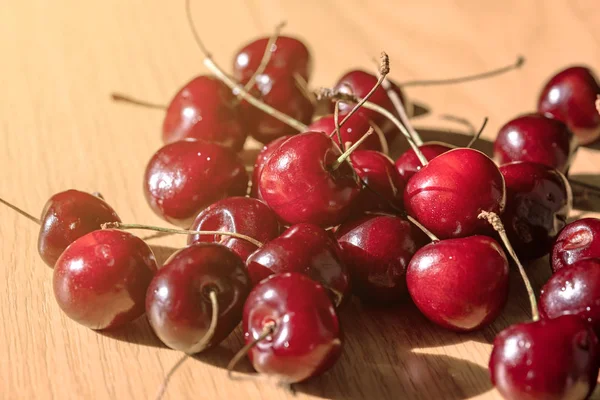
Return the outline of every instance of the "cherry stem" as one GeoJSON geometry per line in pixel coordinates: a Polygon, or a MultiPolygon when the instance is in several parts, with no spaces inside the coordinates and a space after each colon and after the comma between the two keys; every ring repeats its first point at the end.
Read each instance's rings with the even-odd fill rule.
{"type": "Polygon", "coordinates": [[[276,119],[301,132],[306,131],[307,125],[277,110],[251,95],[238,83],[227,75],[214,61],[210,53],[201,40],[191,15],[191,0],[186,0],[186,13],[191,31],[196,42],[200,50],[204,55],[203,64],[219,79],[245,100],[257,108],[276,119]]]}
{"type": "Polygon", "coordinates": [[[249,350],[262,340],[263,340],[274,332],[276,327],[276,323],[274,321],[270,321],[265,324],[261,333],[259,336],[250,342],[245,344],[234,356],[228,364],[227,367],[228,375],[230,379],[234,379],[233,374],[234,369],[241,359],[246,356],[249,350]]]}
{"type": "Polygon", "coordinates": [[[480,128],[470,141],[466,147],[470,149],[479,138],[484,130],[486,126],[488,121],[488,117],[485,117],[483,122],[480,128]]]}
{"type": "Polygon", "coordinates": [[[295,81],[296,86],[297,86],[305,97],[314,105],[316,104],[316,99],[313,92],[309,90],[308,83],[302,75],[296,72],[293,76],[295,81]]]}
{"type": "Polygon", "coordinates": [[[101,225],[101,229],[117,229],[126,230],[131,229],[150,230],[160,232],[179,234],[196,235],[212,235],[229,236],[247,241],[258,247],[262,247],[263,243],[253,238],[243,234],[225,231],[200,231],[169,228],[159,227],[142,224],[125,224],[118,222],[108,222],[101,225]]]}
{"type": "Polygon", "coordinates": [[[353,152],[371,135],[374,131],[371,126],[368,131],[358,140],[354,143],[342,154],[338,157],[336,161],[332,165],[330,170],[335,171],[342,163],[346,161],[351,154],[353,152]]]}
{"type": "Polygon", "coordinates": [[[335,103],[334,110],[334,132],[337,136],[338,141],[341,151],[344,152],[345,150],[345,145],[342,141],[341,132],[340,134],[339,113],[339,109],[340,101],[336,101],[335,103]]]}
{"type": "Polygon", "coordinates": [[[191,356],[188,354],[184,354],[171,368],[167,374],[164,378],[163,381],[155,398],[157,400],[161,400],[166,392],[167,387],[170,380],[175,373],[187,360],[191,356]]]}
{"type": "Polygon", "coordinates": [[[519,69],[525,62],[525,58],[523,56],[519,55],[515,63],[481,73],[459,77],[434,80],[418,80],[408,81],[398,84],[402,87],[413,86],[426,86],[439,85],[454,84],[484,79],[498,75],[500,75],[515,69],[519,69]]]}
{"type": "Polygon", "coordinates": [[[1,203],[12,209],[23,216],[38,224],[39,225],[41,225],[41,220],[28,213],[25,211],[10,203],[1,198],[0,199],[0,203],[1,203]]]}
{"type": "Polygon", "coordinates": [[[166,110],[167,106],[160,104],[153,103],[137,99],[124,94],[116,93],[112,93],[111,96],[112,100],[118,102],[123,102],[143,107],[155,109],[166,110]]]}
{"type": "Polygon", "coordinates": [[[374,131],[378,136],[382,149],[382,153],[389,155],[389,147],[385,135],[379,126],[374,122],[370,120],[369,119],[369,124],[374,130],[374,131]]]}
{"type": "Polygon", "coordinates": [[[409,221],[415,225],[428,236],[431,240],[433,242],[439,241],[439,238],[436,236],[418,221],[416,219],[411,216],[407,214],[406,217],[409,221]]]}
{"type": "Polygon", "coordinates": [[[497,231],[501,238],[511,257],[517,265],[518,269],[526,288],[531,306],[532,318],[535,321],[539,320],[539,315],[535,293],[525,270],[518,258],[507,236],[503,225],[499,216],[495,212],[482,211],[478,216],[479,219],[484,219],[497,231]]]}
{"type": "Polygon", "coordinates": [[[258,67],[250,78],[244,86],[244,90],[248,91],[252,88],[256,80],[256,78],[264,72],[269,62],[274,51],[273,47],[274,47],[282,29],[286,26],[286,21],[281,21],[275,28],[274,32],[267,42],[263,55],[258,67]]]}
{"type": "Polygon", "coordinates": [[[411,123],[408,116],[404,105],[401,99],[398,95],[393,89],[390,82],[386,79],[382,84],[396,111],[400,117],[401,121],[408,130],[411,137],[415,143],[419,146],[423,144],[423,142],[420,136],[411,123]]]}

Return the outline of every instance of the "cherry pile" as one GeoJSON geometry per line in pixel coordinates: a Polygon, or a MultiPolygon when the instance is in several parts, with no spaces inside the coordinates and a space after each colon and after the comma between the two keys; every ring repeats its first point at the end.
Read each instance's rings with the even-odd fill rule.
{"type": "Polygon", "coordinates": [[[584,399],[594,390],[599,369],[600,301],[600,219],[587,218],[565,224],[574,202],[568,172],[578,147],[600,139],[600,115],[595,106],[600,87],[589,68],[571,66],[552,77],[541,91],[537,112],[522,115],[503,125],[495,142],[493,159],[479,151],[436,142],[424,144],[409,121],[411,107],[400,85],[386,79],[390,63],[385,53],[377,75],[359,69],[346,72],[329,90],[311,91],[312,56],[303,41],[280,34],[280,25],[272,36],[252,41],[235,54],[231,74],[223,73],[193,31],[205,56],[204,63],[214,74],[197,76],[182,87],[164,109],[163,146],[150,158],[143,178],[145,198],[155,214],[178,228],[160,228],[124,223],[101,196],[71,190],[51,196],[39,219],[17,210],[41,225],[38,246],[41,259],[53,269],[53,287],[58,306],[74,321],[97,331],[127,324],[145,314],[157,337],[169,347],[190,355],[218,345],[241,323],[246,345],[231,361],[229,371],[246,355],[257,371],[292,385],[330,370],[343,352],[342,328],[337,313],[354,296],[373,306],[397,306],[409,298],[430,321],[446,329],[464,333],[485,327],[497,318],[508,300],[509,260],[515,263],[529,292],[533,320],[506,328],[495,339],[489,365],[492,382],[506,399],[584,399]],[[188,244],[159,267],[149,246],[125,229],[149,229],[188,234],[188,244]],[[522,262],[548,255],[553,275],[542,290],[538,305],[522,262]],[[248,135],[264,144],[250,175],[239,156],[248,135]],[[386,153],[390,142],[406,138],[413,147],[394,161],[386,153]]]}

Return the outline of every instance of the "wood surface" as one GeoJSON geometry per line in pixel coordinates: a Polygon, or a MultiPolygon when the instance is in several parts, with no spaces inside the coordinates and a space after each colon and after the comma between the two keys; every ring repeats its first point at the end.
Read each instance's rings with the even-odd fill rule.
{"type": "MultiPolygon", "coordinates": [[[[108,93],[117,90],[164,104],[191,77],[206,72],[186,21],[183,1],[137,0],[121,1],[37,0],[0,2],[0,163],[1,167],[0,196],[38,215],[49,195],[70,188],[101,192],[125,221],[166,225],[148,208],[142,193],[142,177],[147,160],[161,145],[162,112],[112,103],[108,93]]],[[[459,144],[466,144],[465,127],[439,118],[444,114],[460,115],[478,125],[486,115],[491,119],[478,147],[487,151],[500,125],[516,115],[534,109],[539,89],[551,74],[570,63],[585,63],[600,71],[600,9],[597,0],[413,1],[304,0],[300,1],[197,1],[192,8],[200,32],[219,63],[228,69],[236,49],[255,36],[269,34],[278,21],[288,20],[286,32],[304,38],[310,45],[316,62],[312,86],[331,86],[340,74],[353,67],[374,68],[371,59],[385,49],[391,57],[391,77],[397,80],[449,77],[483,70],[510,63],[521,53],[528,60],[522,69],[491,80],[451,86],[407,88],[408,96],[429,111],[414,121],[428,139],[435,138],[459,144]]],[[[52,272],[39,258],[36,248],[38,229],[32,222],[0,206],[0,292],[4,295],[0,310],[0,398],[13,399],[153,399],[166,373],[181,355],[159,343],[143,318],[133,325],[111,332],[93,332],[69,320],[56,305],[52,290],[52,272]]],[[[341,314],[346,336],[345,352],[333,370],[319,378],[296,386],[296,399],[315,398],[348,399],[499,399],[488,378],[487,363],[494,334],[511,324],[528,319],[529,308],[519,276],[512,274],[510,302],[497,322],[480,332],[458,335],[433,326],[408,303],[386,310],[368,309],[356,302],[341,314]]],[[[224,366],[242,344],[239,329],[221,346],[186,362],[170,382],[165,399],[289,399],[293,395],[269,382],[253,379],[229,380],[224,366]]],[[[598,149],[582,148],[570,173],[592,183],[600,184],[598,149]]],[[[185,243],[185,238],[172,236],[149,241],[161,260],[185,243]]],[[[529,268],[537,289],[550,274],[546,258],[529,268]]],[[[246,361],[239,369],[249,374],[252,368],[246,361]]]]}

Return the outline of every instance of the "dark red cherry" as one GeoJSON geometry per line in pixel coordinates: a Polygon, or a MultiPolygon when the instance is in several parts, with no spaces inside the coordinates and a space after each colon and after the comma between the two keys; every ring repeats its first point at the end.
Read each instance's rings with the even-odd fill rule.
{"type": "Polygon", "coordinates": [[[576,145],[576,140],[565,124],[558,120],[539,114],[525,114],[510,121],[501,128],[494,143],[494,158],[499,165],[515,161],[526,161],[540,163],[556,169],[563,173],[567,172],[575,153],[576,145]]]}
{"type": "Polygon", "coordinates": [[[497,335],[494,341],[489,367],[492,382],[503,397],[508,400],[543,400],[586,399],[596,386],[598,367],[596,354],[598,343],[597,337],[591,329],[576,316],[566,315],[555,319],[547,319],[514,325],[504,330],[497,335]]]}
{"type": "Polygon", "coordinates": [[[262,196],[258,190],[259,186],[259,178],[265,163],[268,160],[275,150],[279,148],[281,144],[291,137],[291,135],[287,135],[276,139],[264,146],[258,155],[255,162],[253,170],[252,179],[251,196],[256,198],[262,200],[262,196]]]}
{"type": "Polygon", "coordinates": [[[163,142],[167,144],[188,138],[202,139],[207,141],[216,142],[237,152],[243,148],[248,132],[242,125],[238,109],[234,105],[236,98],[230,89],[222,82],[213,76],[203,75],[195,78],[182,87],[172,100],[167,109],[163,125],[163,142]]]}
{"type": "Polygon", "coordinates": [[[408,290],[415,304],[428,319],[445,328],[457,331],[472,331],[483,327],[495,320],[502,310],[507,300],[509,276],[508,262],[500,245],[489,236],[472,236],[464,238],[443,240],[429,244],[417,251],[409,263],[406,276],[408,290]]]}
{"type": "MultiPolygon", "coordinates": [[[[271,54],[268,65],[268,68],[278,74],[286,74],[293,76],[296,74],[300,75],[305,81],[309,81],[312,70],[312,59],[309,51],[306,45],[298,39],[286,36],[278,36],[274,45],[270,50],[271,54]]],[[[263,37],[251,42],[237,52],[234,61],[233,68],[234,78],[239,81],[246,82],[258,69],[266,49],[269,38],[263,37]]]]}
{"type": "Polygon", "coordinates": [[[121,222],[115,211],[100,197],[76,190],[68,190],[54,195],[45,203],[40,220],[41,224],[38,239],[38,251],[42,259],[48,266],[53,267],[64,250],[75,240],[93,231],[100,229],[102,224],[108,222],[121,222]]]}
{"type": "MultiPolygon", "coordinates": [[[[352,144],[359,140],[369,129],[374,123],[365,116],[362,111],[356,111],[340,128],[340,134],[344,147],[348,142],[352,144]]],[[[335,122],[333,114],[329,114],[317,119],[308,126],[307,131],[316,131],[323,132],[328,135],[335,131],[335,122]]],[[[357,149],[368,150],[382,151],[383,149],[380,138],[376,135],[370,135],[357,149]]],[[[340,113],[338,117],[339,123],[343,120],[347,113],[340,113]]],[[[332,138],[336,144],[340,145],[337,135],[333,134],[332,138]]]]}
{"type": "Polygon", "coordinates": [[[330,291],[336,305],[341,305],[350,295],[350,277],[341,257],[341,250],[337,242],[327,231],[313,224],[304,223],[290,227],[280,236],[266,243],[249,257],[246,262],[248,273],[253,284],[257,284],[264,279],[273,274],[288,272],[296,272],[305,274],[321,284],[330,291]]]}
{"type": "Polygon", "coordinates": [[[91,329],[108,329],[129,323],[143,314],[146,291],[157,269],[156,261],[151,250],[143,240],[129,233],[117,230],[108,229],[94,231],[79,238],[69,245],[56,262],[53,273],[53,288],[57,303],[69,318],[91,329]]]}
{"type": "Polygon", "coordinates": [[[484,154],[476,150],[465,148],[457,148],[440,155],[432,160],[408,181],[404,194],[404,206],[408,213],[439,238],[463,237],[482,232],[488,232],[490,228],[487,222],[477,218],[481,211],[493,212],[499,215],[505,207],[505,194],[504,179],[497,166],[484,154]]]}
{"type": "Polygon", "coordinates": [[[360,212],[371,211],[382,211],[397,212],[403,209],[403,198],[405,182],[396,169],[392,160],[387,156],[381,152],[370,150],[356,150],[350,156],[350,162],[356,173],[367,186],[362,189],[360,194],[355,203],[356,210],[360,212]]]}
{"type": "Polygon", "coordinates": [[[246,194],[248,185],[248,177],[243,163],[234,152],[220,145],[204,141],[186,139],[166,145],[156,152],[149,162],[145,172],[144,187],[146,199],[156,214],[167,221],[184,228],[189,227],[198,213],[211,204],[221,199],[231,196],[242,196],[246,194]]]}
{"type": "MultiPolygon", "coordinates": [[[[281,227],[276,216],[270,208],[260,200],[248,197],[232,197],[218,201],[198,214],[190,229],[198,231],[224,231],[242,234],[250,237],[260,242],[265,243],[277,237],[281,232],[281,227]]],[[[225,235],[189,235],[188,244],[200,242],[211,242],[218,243],[227,247],[235,253],[244,261],[257,249],[255,245],[246,240],[225,235]]]]}
{"type": "Polygon", "coordinates": [[[405,220],[395,216],[387,215],[366,215],[357,219],[349,221],[338,227],[336,234],[342,250],[342,257],[349,270],[352,281],[352,290],[362,301],[382,305],[393,303],[407,297],[406,280],[406,270],[409,262],[415,252],[427,242],[426,236],[417,228],[405,220]]]}
{"type": "MultiPolygon", "coordinates": [[[[396,160],[395,165],[400,175],[404,180],[406,182],[417,172],[421,169],[422,165],[413,149],[409,149],[396,160]]],[[[418,147],[428,161],[430,161],[437,156],[455,148],[455,146],[440,142],[428,142],[418,147]]]]}
{"type": "Polygon", "coordinates": [[[555,169],[544,165],[530,162],[514,162],[500,166],[500,171],[504,177],[506,186],[506,207],[501,217],[509,239],[520,260],[532,260],[548,254],[560,230],[565,226],[568,215],[572,208],[572,195],[570,186],[564,175],[555,169]]]}
{"type": "Polygon", "coordinates": [[[240,258],[226,247],[211,243],[195,243],[174,253],[158,272],[150,284],[146,298],[146,311],[149,323],[161,341],[171,348],[192,354],[218,344],[226,338],[241,321],[244,302],[251,288],[244,264],[240,258]],[[213,307],[209,296],[211,291],[215,292],[218,306],[218,317],[215,331],[211,337],[207,337],[213,313],[213,307]]]}
{"type": "Polygon", "coordinates": [[[259,338],[266,329],[272,329],[272,333],[256,343],[248,352],[248,356],[255,370],[264,374],[277,376],[282,381],[288,383],[299,382],[321,374],[330,368],[339,358],[342,348],[342,337],[338,320],[334,307],[323,287],[303,274],[296,273],[275,274],[256,286],[249,295],[245,303],[242,323],[245,341],[249,343],[259,338]]]}
{"type": "Polygon", "coordinates": [[[555,318],[564,314],[578,315],[582,320],[591,324],[597,335],[600,334],[600,258],[579,260],[567,268],[563,268],[555,273],[542,288],[539,304],[539,310],[541,318],[555,318]]]}
{"type": "Polygon", "coordinates": [[[575,66],[566,69],[553,76],[542,89],[538,103],[538,112],[546,113],[566,123],[582,145],[592,143],[600,137],[600,116],[595,108],[594,103],[600,92],[600,85],[598,80],[591,70],[582,66],[575,66]]]}
{"type": "Polygon", "coordinates": [[[556,239],[552,248],[550,260],[551,268],[555,272],[576,262],[585,258],[600,258],[600,220],[595,218],[583,218],[569,224],[561,231],[556,239]]]}
{"type": "Polygon", "coordinates": [[[338,225],[345,220],[350,213],[355,199],[361,190],[352,167],[347,162],[343,162],[334,169],[337,158],[341,155],[340,150],[328,136],[321,132],[307,132],[295,136],[287,140],[273,153],[264,166],[259,180],[259,189],[267,205],[272,208],[281,220],[290,225],[306,222],[326,227],[338,225]]]}

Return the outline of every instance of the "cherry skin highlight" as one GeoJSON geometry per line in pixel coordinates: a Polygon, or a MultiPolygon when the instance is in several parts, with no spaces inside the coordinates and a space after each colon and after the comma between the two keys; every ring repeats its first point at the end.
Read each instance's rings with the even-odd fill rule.
{"type": "Polygon", "coordinates": [[[335,305],[338,306],[348,299],[350,294],[350,277],[346,267],[342,261],[341,250],[337,242],[327,231],[313,224],[305,223],[294,225],[286,230],[283,234],[267,243],[251,255],[246,262],[249,276],[254,285],[273,274],[289,272],[303,273],[323,285],[330,293],[335,305]]]}
{"type": "MultiPolygon", "coordinates": [[[[270,208],[259,200],[247,197],[230,197],[217,202],[200,212],[191,226],[191,230],[200,231],[221,231],[239,233],[255,239],[260,242],[265,243],[277,237],[281,232],[281,227],[276,216],[270,208]]],[[[188,236],[188,244],[203,242],[212,242],[221,244],[230,249],[244,261],[258,248],[246,240],[225,235],[199,235],[195,234],[188,236]]]]}
{"type": "Polygon", "coordinates": [[[149,323],[161,341],[171,348],[188,353],[194,353],[216,345],[223,341],[241,321],[244,302],[250,290],[250,282],[246,273],[244,264],[238,256],[226,247],[212,243],[195,243],[174,253],[158,272],[150,284],[146,297],[146,311],[149,323]],[[202,349],[197,345],[204,339],[210,326],[213,310],[209,294],[213,290],[216,294],[219,313],[215,332],[202,349]]]}
{"type": "Polygon", "coordinates": [[[550,262],[553,272],[556,272],[561,269],[567,267],[584,258],[600,258],[600,220],[595,218],[583,218],[568,224],[559,234],[552,248],[550,262]]]}
{"type": "MultiPolygon", "coordinates": [[[[348,142],[352,144],[359,140],[369,129],[374,124],[363,114],[363,110],[359,110],[352,115],[348,119],[340,128],[340,135],[342,139],[342,144],[345,146],[348,142]]],[[[333,113],[322,117],[314,121],[308,126],[307,131],[318,131],[330,135],[335,129],[335,121],[333,113]]],[[[357,149],[368,150],[382,151],[383,149],[380,139],[377,135],[370,135],[357,149]]],[[[344,119],[347,113],[339,113],[338,117],[339,123],[344,119]]],[[[332,138],[336,144],[340,145],[337,135],[333,134],[332,138]]]]}
{"type": "Polygon", "coordinates": [[[590,69],[582,66],[574,66],[559,72],[549,80],[541,91],[538,103],[538,111],[552,116],[566,123],[582,145],[589,144],[597,140],[600,136],[600,116],[595,108],[594,103],[600,92],[600,85],[598,79],[590,69]]]}
{"type": "Polygon", "coordinates": [[[407,212],[440,239],[466,236],[491,231],[488,223],[477,218],[481,211],[493,212],[500,215],[505,205],[505,187],[504,180],[497,166],[484,154],[476,150],[465,148],[457,148],[438,156],[432,160],[408,181],[404,194],[404,205],[407,212]]]}
{"type": "Polygon", "coordinates": [[[292,135],[287,135],[276,139],[264,146],[258,155],[254,165],[252,177],[252,182],[251,191],[250,195],[255,198],[262,200],[262,196],[259,191],[259,185],[260,175],[264,166],[266,162],[280,145],[286,141],[292,135]]]}
{"type": "Polygon", "coordinates": [[[569,399],[586,399],[595,387],[598,374],[598,366],[596,353],[598,349],[598,340],[592,329],[576,316],[566,315],[553,319],[546,319],[514,325],[500,332],[495,338],[489,366],[492,383],[506,400],[523,400],[546,399],[550,400],[569,399]]]}
{"type": "Polygon", "coordinates": [[[67,247],[77,239],[91,232],[101,228],[101,224],[109,222],[122,222],[115,211],[101,198],[85,192],[72,189],[52,195],[42,210],[40,232],[38,238],[38,251],[42,259],[48,266],[53,267],[60,256],[67,247]]]}
{"type": "Polygon", "coordinates": [[[163,124],[163,142],[167,144],[188,138],[200,139],[218,143],[236,152],[242,150],[247,136],[247,131],[242,125],[239,109],[234,105],[236,98],[230,89],[222,82],[215,77],[206,75],[202,75],[193,79],[180,89],[168,106],[163,124]]]}
{"type": "Polygon", "coordinates": [[[408,290],[415,304],[424,315],[433,322],[447,329],[464,332],[476,330],[489,324],[500,314],[507,300],[509,271],[506,257],[500,245],[488,236],[471,236],[464,238],[443,240],[429,244],[417,251],[409,263],[406,276],[408,290]]]}
{"type": "Polygon", "coordinates": [[[246,194],[248,185],[248,177],[243,163],[237,155],[230,150],[217,144],[203,141],[188,139],[166,145],[156,152],[147,165],[144,182],[144,189],[146,198],[153,211],[164,220],[184,228],[188,228],[198,213],[211,204],[221,199],[232,196],[242,196],[246,194]]]}
{"type": "Polygon", "coordinates": [[[566,220],[572,208],[572,195],[570,186],[564,175],[555,169],[544,165],[530,162],[514,162],[500,166],[500,171],[505,178],[507,198],[506,207],[501,217],[509,239],[520,260],[532,260],[548,254],[559,232],[566,224],[566,220]]]}
{"type": "Polygon", "coordinates": [[[151,250],[144,241],[135,236],[123,231],[109,229],[93,231],[75,240],[62,254],[57,261],[53,273],[53,285],[55,297],[58,304],[68,317],[89,328],[97,330],[113,328],[133,321],[144,313],[144,301],[147,289],[157,269],[156,261],[151,250]]]}
{"type": "MultiPolygon", "coordinates": [[[[400,175],[404,180],[406,182],[417,172],[422,168],[422,165],[413,149],[409,149],[396,160],[395,165],[400,175]]],[[[438,156],[457,147],[441,142],[427,142],[420,146],[419,147],[425,158],[429,161],[438,156]]]]}
{"type": "Polygon", "coordinates": [[[245,303],[242,326],[246,343],[250,343],[261,335],[269,325],[274,324],[273,332],[264,339],[256,343],[248,352],[248,356],[255,370],[260,373],[276,376],[286,383],[300,382],[319,375],[331,368],[340,356],[342,348],[342,337],[338,320],[334,307],[323,287],[303,274],[296,273],[275,274],[256,286],[249,295],[245,303]]]}

